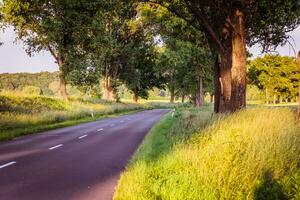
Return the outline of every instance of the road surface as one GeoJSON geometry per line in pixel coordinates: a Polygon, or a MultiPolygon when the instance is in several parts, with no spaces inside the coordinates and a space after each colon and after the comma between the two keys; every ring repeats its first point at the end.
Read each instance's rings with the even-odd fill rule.
{"type": "Polygon", "coordinates": [[[8,142],[0,142],[0,200],[95,200],[105,200],[112,199],[113,193],[121,172],[132,155],[146,134],[150,129],[169,110],[157,109],[122,116],[117,118],[106,119],[70,127],[63,128],[46,132],[42,134],[24,136],[8,142]]]}

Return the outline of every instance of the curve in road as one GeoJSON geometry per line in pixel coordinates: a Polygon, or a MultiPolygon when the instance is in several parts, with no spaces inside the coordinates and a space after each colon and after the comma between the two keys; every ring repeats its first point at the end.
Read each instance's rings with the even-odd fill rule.
{"type": "Polygon", "coordinates": [[[42,134],[38,134],[21,137],[11,141],[0,143],[0,199],[7,200],[94,200],[105,200],[112,199],[114,189],[121,173],[134,152],[152,126],[165,114],[170,111],[163,109],[156,109],[122,116],[117,118],[106,119],[70,127],[63,128],[46,132],[42,134]]]}

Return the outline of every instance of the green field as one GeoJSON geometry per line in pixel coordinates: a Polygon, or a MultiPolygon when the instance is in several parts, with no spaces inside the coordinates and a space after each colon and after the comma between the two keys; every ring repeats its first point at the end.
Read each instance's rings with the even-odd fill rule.
{"type": "Polygon", "coordinates": [[[179,110],[175,119],[169,115],[153,128],[121,177],[114,198],[116,200],[133,200],[170,199],[174,200],[189,199],[193,200],[198,199],[212,200],[217,199],[300,199],[300,164],[300,127],[296,120],[294,112],[287,108],[256,108],[243,110],[233,114],[212,115],[209,107],[200,110],[194,109],[179,110]]]}

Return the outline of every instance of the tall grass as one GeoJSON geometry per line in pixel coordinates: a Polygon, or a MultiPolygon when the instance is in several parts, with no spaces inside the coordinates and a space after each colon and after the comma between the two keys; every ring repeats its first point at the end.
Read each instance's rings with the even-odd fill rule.
{"type": "Polygon", "coordinates": [[[128,103],[117,103],[94,99],[77,99],[71,98],[68,102],[54,98],[42,96],[34,96],[4,92],[0,96],[0,139],[9,139],[25,133],[30,132],[30,129],[39,126],[45,126],[63,122],[70,120],[78,120],[84,118],[97,118],[105,115],[147,108],[143,105],[128,103]]]}
{"type": "Polygon", "coordinates": [[[115,194],[114,200],[173,199],[213,199],[300,199],[300,125],[296,120],[293,112],[287,108],[271,109],[256,108],[245,110],[229,115],[221,115],[212,117],[206,112],[185,111],[175,120],[166,117],[148,136],[145,141],[121,178],[115,194]],[[167,124],[167,128],[161,129],[159,128],[167,124]]]}

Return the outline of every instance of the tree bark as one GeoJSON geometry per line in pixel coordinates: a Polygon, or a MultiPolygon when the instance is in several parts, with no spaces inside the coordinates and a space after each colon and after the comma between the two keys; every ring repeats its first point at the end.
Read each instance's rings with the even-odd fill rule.
{"type": "Polygon", "coordinates": [[[182,95],[181,100],[182,103],[184,103],[185,99],[185,95],[182,95]]]}
{"type": "Polygon", "coordinates": [[[194,103],[196,103],[196,107],[202,107],[204,104],[204,95],[203,80],[202,76],[199,76],[197,81],[197,85],[196,100],[195,98],[196,102],[194,103]]]}
{"type": "Polygon", "coordinates": [[[221,53],[221,57],[220,74],[219,80],[220,84],[220,88],[219,107],[218,112],[230,112],[231,110],[231,96],[232,86],[231,69],[232,63],[231,56],[231,49],[228,49],[225,53],[221,53]]]}
{"type": "Polygon", "coordinates": [[[133,101],[136,103],[138,103],[139,96],[135,93],[134,93],[133,97],[133,101]]]}
{"type": "Polygon", "coordinates": [[[171,86],[169,87],[170,93],[170,103],[174,103],[175,97],[175,90],[173,86],[171,86]]]}
{"type": "Polygon", "coordinates": [[[214,112],[217,113],[219,112],[220,102],[221,92],[220,75],[220,69],[219,56],[218,52],[217,54],[212,48],[211,46],[212,62],[212,67],[214,82],[214,91],[215,95],[214,108],[214,112]]]}
{"type": "Polygon", "coordinates": [[[234,28],[232,35],[232,67],[231,72],[232,80],[231,103],[231,111],[233,112],[242,108],[246,107],[246,62],[247,58],[246,49],[245,30],[244,13],[240,10],[236,8],[232,21],[234,28]]]}
{"type": "Polygon", "coordinates": [[[214,101],[214,94],[211,93],[210,96],[210,103],[213,103],[214,101]]]}
{"type": "Polygon", "coordinates": [[[273,95],[273,103],[275,106],[277,98],[276,95],[273,95]]]}
{"type": "Polygon", "coordinates": [[[111,94],[110,89],[110,78],[106,76],[105,75],[103,82],[103,88],[102,86],[103,90],[103,96],[102,98],[106,100],[110,100],[111,99],[111,95],[109,94],[111,94]]]}
{"type": "Polygon", "coordinates": [[[113,89],[111,85],[111,77],[110,77],[107,69],[106,68],[105,74],[103,80],[102,86],[103,94],[102,99],[107,100],[112,100],[114,95],[113,94],[113,89]]]}
{"type": "Polygon", "coordinates": [[[60,79],[60,94],[63,100],[68,101],[68,97],[67,93],[66,84],[65,76],[63,68],[65,63],[64,64],[64,60],[62,56],[58,56],[57,60],[58,62],[60,73],[59,77],[60,79]]]}
{"type": "MultiPolygon", "coordinates": [[[[300,117],[300,85],[299,83],[298,96],[298,117],[300,117]]],[[[300,73],[300,50],[298,53],[297,60],[297,65],[300,73]]]]}

